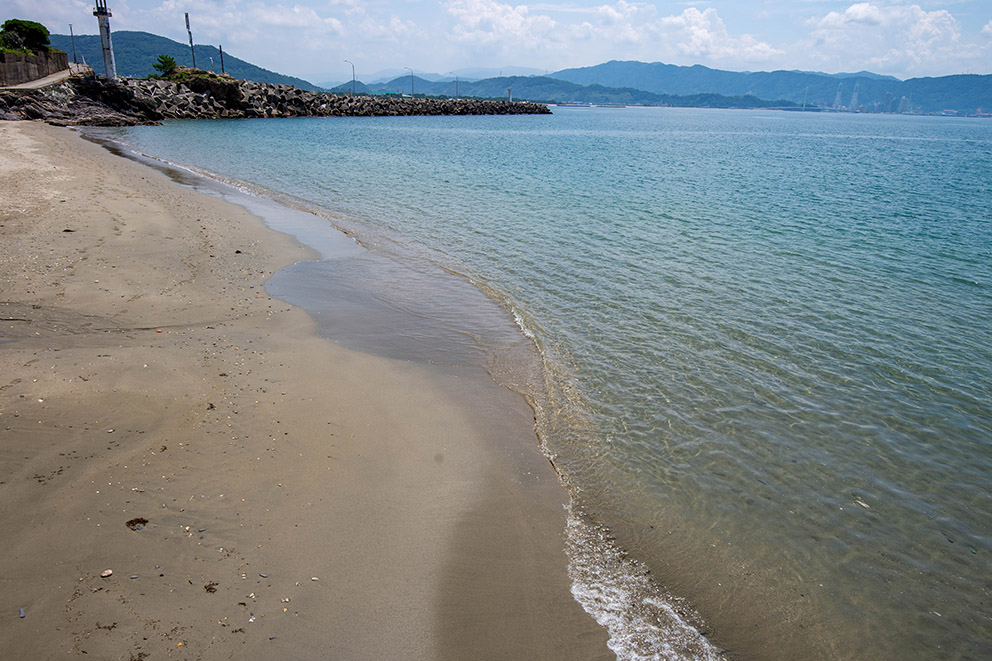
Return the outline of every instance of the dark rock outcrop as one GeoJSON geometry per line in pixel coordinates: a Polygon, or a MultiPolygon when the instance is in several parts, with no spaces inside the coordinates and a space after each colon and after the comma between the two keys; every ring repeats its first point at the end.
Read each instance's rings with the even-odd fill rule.
{"type": "Polygon", "coordinates": [[[0,119],[42,119],[56,125],[131,125],[157,123],[164,119],[196,119],[325,116],[471,115],[524,114],[550,114],[547,106],[532,103],[467,99],[441,99],[351,96],[306,91],[290,86],[239,80],[206,72],[186,70],[193,74],[181,82],[149,79],[127,79],[114,82],[91,78],[74,78],[61,85],[34,91],[0,91],[0,119]]]}
{"type": "Polygon", "coordinates": [[[35,90],[0,90],[0,120],[43,120],[53,125],[66,126],[75,125],[122,126],[157,123],[163,116],[155,116],[152,109],[139,103],[132,103],[132,99],[114,84],[90,78],[75,78],[57,85],[35,90]]]}

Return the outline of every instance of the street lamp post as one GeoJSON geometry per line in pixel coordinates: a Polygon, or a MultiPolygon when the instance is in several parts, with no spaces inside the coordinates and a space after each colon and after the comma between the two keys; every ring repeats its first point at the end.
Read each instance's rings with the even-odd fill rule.
{"type": "Polygon", "coordinates": [[[194,69],[196,68],[195,57],[195,53],[193,39],[190,26],[189,14],[186,11],[185,16],[185,21],[188,34],[191,52],[192,65],[194,69]]]}
{"type": "Polygon", "coordinates": [[[354,64],[350,61],[346,59],[345,62],[351,64],[353,72],[353,84],[352,95],[354,96],[356,93],[356,83],[355,68],[354,64]]]}
{"type": "Polygon", "coordinates": [[[411,98],[415,97],[414,96],[414,73],[412,69],[408,67],[403,67],[409,71],[410,71],[411,83],[411,98]]]}
{"type": "Polygon", "coordinates": [[[73,51],[73,63],[78,64],[75,45],[73,29],[72,24],[69,24],[73,51]]]}

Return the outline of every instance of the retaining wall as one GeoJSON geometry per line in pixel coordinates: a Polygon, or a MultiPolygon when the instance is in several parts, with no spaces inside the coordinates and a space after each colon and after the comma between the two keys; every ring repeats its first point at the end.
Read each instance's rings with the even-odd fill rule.
{"type": "Polygon", "coordinates": [[[38,79],[68,69],[68,55],[60,50],[36,55],[29,55],[10,53],[0,53],[0,87],[11,86],[38,79]]]}

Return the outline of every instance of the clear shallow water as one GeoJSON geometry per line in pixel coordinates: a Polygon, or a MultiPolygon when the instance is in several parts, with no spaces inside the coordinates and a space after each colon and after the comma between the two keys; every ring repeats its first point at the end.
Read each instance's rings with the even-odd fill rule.
{"type": "MultiPolygon", "coordinates": [[[[734,652],[761,658],[982,658],[992,654],[990,606],[992,531],[992,123],[977,120],[729,111],[618,109],[559,109],[543,117],[318,119],[181,122],[109,133],[143,152],[288,194],[337,214],[333,221],[373,248],[421,271],[429,262],[465,274],[510,307],[541,347],[547,366],[547,390],[512,382],[535,398],[543,440],[576,496],[570,538],[577,597],[611,630],[620,657],[708,654],[665,609],[691,614],[679,596],[699,611],[714,639],[734,652]]],[[[450,308],[431,322],[456,325],[450,308]]],[[[456,286],[438,299],[459,301],[456,286]]],[[[427,297],[400,295],[420,307],[427,297]]]]}

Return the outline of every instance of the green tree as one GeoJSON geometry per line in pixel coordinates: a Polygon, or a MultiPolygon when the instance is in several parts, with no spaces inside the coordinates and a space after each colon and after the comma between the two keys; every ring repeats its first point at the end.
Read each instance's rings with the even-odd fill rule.
{"type": "Polygon", "coordinates": [[[12,50],[25,50],[37,52],[46,52],[50,49],[49,30],[43,25],[36,22],[19,19],[10,19],[5,21],[0,29],[0,46],[12,50]]]}
{"type": "Polygon", "coordinates": [[[175,71],[177,64],[174,58],[168,55],[160,54],[155,64],[153,64],[153,68],[160,72],[161,76],[169,76],[175,71]]]}

